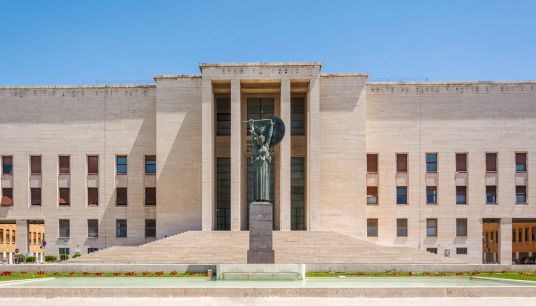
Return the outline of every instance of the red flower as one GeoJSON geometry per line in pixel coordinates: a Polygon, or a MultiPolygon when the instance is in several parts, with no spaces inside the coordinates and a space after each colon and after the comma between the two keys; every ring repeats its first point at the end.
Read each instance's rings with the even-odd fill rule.
{"type": "Polygon", "coordinates": [[[170,275],[174,276],[178,274],[177,273],[174,269],[174,271],[170,272],[170,275]]]}
{"type": "Polygon", "coordinates": [[[97,276],[102,276],[103,273],[101,272],[95,272],[94,275],[97,276]]]}
{"type": "Polygon", "coordinates": [[[29,272],[24,271],[19,273],[22,274],[24,275],[28,273],[29,272]]]}
{"type": "Polygon", "coordinates": [[[160,276],[164,274],[164,272],[160,271],[159,272],[155,272],[156,275],[160,276]]]}
{"type": "Polygon", "coordinates": [[[412,272],[408,272],[408,276],[412,276],[415,274],[412,272]]]}
{"type": "Polygon", "coordinates": [[[120,276],[120,273],[116,272],[115,273],[114,271],[113,276],[118,277],[116,276],[120,276]]]}
{"type": "Polygon", "coordinates": [[[145,276],[149,275],[151,273],[147,271],[144,271],[143,274],[145,276]]]}
{"type": "Polygon", "coordinates": [[[56,276],[60,274],[58,272],[54,272],[54,273],[52,274],[56,276]]]}

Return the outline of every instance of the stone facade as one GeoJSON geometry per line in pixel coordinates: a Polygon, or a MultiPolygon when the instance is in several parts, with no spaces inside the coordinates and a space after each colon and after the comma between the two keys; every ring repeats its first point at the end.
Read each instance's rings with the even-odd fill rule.
{"type": "Polygon", "coordinates": [[[190,230],[215,230],[219,216],[224,216],[229,230],[238,231],[248,229],[248,139],[244,121],[248,119],[249,99],[267,99],[273,103],[272,113],[284,118],[288,131],[287,138],[274,150],[274,230],[288,231],[293,228],[291,209],[294,198],[293,157],[304,160],[304,228],[311,231],[336,231],[384,245],[401,245],[424,249],[430,248],[473,263],[481,263],[484,253],[482,238],[485,220],[498,220],[501,238],[499,262],[509,264],[512,259],[512,229],[516,222],[536,220],[536,194],[533,190],[536,142],[532,129],[536,123],[536,82],[395,83],[370,83],[366,74],[322,74],[320,63],[247,63],[243,64],[200,64],[201,75],[167,75],[155,77],[156,85],[103,86],[0,87],[0,156],[12,156],[12,173],[2,173],[2,192],[12,191],[13,205],[0,206],[0,222],[16,227],[17,247],[27,253],[28,223],[45,222],[46,254],[57,254],[61,248],[69,248],[71,254],[118,245],[136,245],[190,230]],[[218,210],[218,159],[229,159],[229,206],[218,210]],[[304,99],[304,134],[290,135],[295,110],[291,106],[295,99],[304,99]],[[217,132],[220,116],[218,105],[221,98],[229,100],[229,134],[221,135],[217,132]],[[498,153],[498,170],[493,173],[486,172],[485,153],[498,153]],[[426,172],[425,153],[437,153],[437,173],[426,172]],[[116,174],[116,156],[128,156],[128,174],[116,174]],[[58,159],[60,155],[70,156],[70,174],[59,174],[58,159]],[[526,172],[516,172],[515,153],[527,153],[526,172]],[[497,186],[497,205],[486,204],[486,185],[497,186]],[[396,171],[396,153],[408,154],[407,172],[396,171]],[[460,173],[456,171],[456,153],[467,153],[467,170],[460,173]],[[396,205],[396,186],[407,187],[407,205],[396,205]],[[437,205],[426,204],[426,186],[437,186],[437,205]],[[378,154],[378,171],[367,173],[367,154],[378,154]],[[367,205],[367,187],[378,187],[378,205],[367,205]],[[156,155],[156,174],[146,174],[144,158],[156,155]],[[88,174],[87,156],[99,157],[98,174],[88,174]],[[456,205],[456,186],[466,186],[466,205],[456,205]],[[41,174],[31,174],[30,156],[41,156],[41,174]],[[157,205],[145,205],[145,188],[155,188],[157,205]],[[70,205],[59,205],[59,188],[70,188],[70,205]],[[128,205],[116,205],[117,188],[127,188],[128,205]],[[526,204],[516,204],[516,186],[526,186],[526,204]],[[437,219],[437,237],[427,237],[427,219],[437,219]],[[90,187],[98,188],[98,205],[88,205],[88,191],[90,187]],[[467,219],[467,235],[456,234],[456,219],[467,219]],[[31,205],[31,188],[41,188],[41,205],[31,205]],[[367,219],[377,219],[377,238],[367,234],[367,219]],[[407,219],[407,236],[397,236],[397,219],[407,219]],[[69,220],[70,237],[60,236],[59,219],[69,220]],[[127,237],[118,237],[117,220],[127,220],[127,237]],[[88,219],[98,220],[98,236],[94,237],[88,233],[88,219]],[[146,233],[146,220],[156,220],[156,235],[146,233]],[[467,254],[456,254],[457,248],[466,248],[467,254]]]}

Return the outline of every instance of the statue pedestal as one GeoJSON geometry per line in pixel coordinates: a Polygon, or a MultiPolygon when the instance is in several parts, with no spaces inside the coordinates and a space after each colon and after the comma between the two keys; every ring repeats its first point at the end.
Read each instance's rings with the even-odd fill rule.
{"type": "Polygon", "coordinates": [[[272,203],[268,202],[252,202],[249,207],[249,249],[247,253],[247,264],[274,264],[274,252],[272,247],[273,227],[273,214],[272,203]]]}

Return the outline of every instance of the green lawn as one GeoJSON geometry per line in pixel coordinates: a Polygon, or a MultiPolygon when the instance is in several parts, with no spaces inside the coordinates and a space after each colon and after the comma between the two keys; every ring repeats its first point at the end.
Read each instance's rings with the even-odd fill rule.
{"type": "Polygon", "coordinates": [[[499,278],[508,279],[525,280],[536,281],[536,272],[524,272],[526,273],[518,272],[479,273],[474,272],[472,273],[456,273],[452,272],[434,273],[408,273],[396,272],[368,273],[357,273],[335,272],[308,272],[305,277],[468,277],[470,276],[499,278]]]}
{"type": "Polygon", "coordinates": [[[0,272],[0,281],[41,278],[50,277],[207,277],[207,273],[179,273],[173,272],[169,273],[157,272],[144,272],[136,273],[132,272],[122,273],[77,273],[47,273],[39,272],[35,273],[23,272],[14,272],[12,273],[0,272]]]}

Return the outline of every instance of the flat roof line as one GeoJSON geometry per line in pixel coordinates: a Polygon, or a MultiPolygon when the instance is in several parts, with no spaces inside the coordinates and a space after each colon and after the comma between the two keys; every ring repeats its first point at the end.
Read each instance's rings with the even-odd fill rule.
{"type": "Polygon", "coordinates": [[[0,86],[0,90],[21,89],[25,89],[29,90],[36,89],[105,89],[109,88],[113,89],[130,88],[154,88],[157,86],[154,84],[140,84],[136,85],[42,85],[20,86],[0,86]]]}

